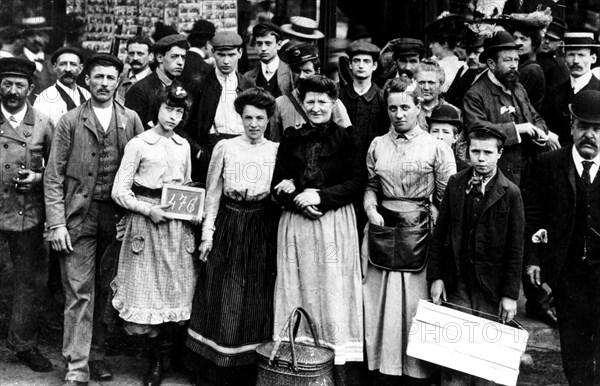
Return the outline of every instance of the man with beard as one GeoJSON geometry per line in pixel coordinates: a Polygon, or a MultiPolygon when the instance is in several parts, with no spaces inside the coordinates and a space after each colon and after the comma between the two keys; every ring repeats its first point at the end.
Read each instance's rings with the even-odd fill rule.
{"type": "Polygon", "coordinates": [[[125,96],[131,87],[136,83],[152,73],[150,65],[154,57],[151,51],[152,46],[152,42],[149,38],[142,36],[136,36],[127,41],[127,55],[128,65],[121,77],[120,83],[116,94],[115,99],[121,103],[125,103],[125,96]]]}
{"type": "MultiPolygon", "coordinates": [[[[546,124],[531,104],[524,88],[519,82],[519,74],[517,70],[519,61],[518,49],[520,45],[516,44],[509,32],[501,31],[484,41],[484,50],[480,56],[480,61],[488,66],[487,74],[482,75],[464,96],[464,119],[467,129],[483,126],[493,128],[503,133],[506,137],[503,154],[498,163],[498,167],[508,179],[525,191],[528,185],[531,174],[531,167],[538,156],[544,151],[549,138],[546,124]]],[[[554,327],[556,326],[556,317],[550,307],[548,295],[544,289],[531,286],[524,276],[523,281],[524,294],[528,300],[526,307],[528,315],[537,318],[554,327]]]]}
{"type": "Polygon", "coordinates": [[[270,22],[265,22],[256,25],[253,29],[253,34],[256,44],[256,48],[260,61],[255,68],[245,73],[244,75],[254,81],[258,87],[261,87],[268,91],[276,98],[292,91],[294,84],[294,80],[292,72],[287,64],[280,60],[278,53],[282,45],[282,31],[278,26],[270,22]]]}
{"type": "Polygon", "coordinates": [[[570,123],[570,115],[568,107],[578,93],[584,90],[600,90],[600,80],[593,75],[590,67],[597,61],[597,51],[600,45],[595,43],[594,38],[592,33],[581,32],[583,33],[566,33],[564,39],[565,60],[568,66],[570,73],[570,78],[559,84],[549,89],[548,98],[543,111],[543,116],[548,123],[551,130],[559,134],[561,144],[568,145],[572,143],[572,137],[567,129],[570,123]]]}
{"type": "Polygon", "coordinates": [[[152,50],[157,64],[156,70],[152,73],[132,86],[125,96],[125,106],[137,112],[146,130],[150,128],[152,124],[152,119],[156,116],[159,106],[156,105],[156,99],[160,90],[164,89],[172,83],[174,79],[180,76],[184,67],[187,51],[190,47],[185,36],[178,34],[174,34],[162,38],[155,43],[152,50]]]}
{"type": "Polygon", "coordinates": [[[40,93],[36,99],[33,106],[37,109],[50,117],[55,125],[64,114],[80,105],[90,98],[90,93],[86,90],[76,84],[77,78],[82,71],[83,67],[81,63],[81,53],[77,48],[69,47],[64,47],[57,50],[51,57],[51,62],[58,77],[57,82],[40,93]]]}
{"type": "Polygon", "coordinates": [[[467,35],[466,46],[467,60],[465,66],[460,69],[445,95],[445,98],[447,102],[457,107],[462,108],[463,104],[463,98],[465,94],[471,86],[487,68],[486,64],[479,61],[479,57],[483,50],[483,38],[468,30],[467,35]]]}
{"type": "Polygon", "coordinates": [[[110,54],[96,54],[88,59],[86,81],[91,93],[91,99],[65,114],[57,124],[44,180],[46,211],[47,238],[53,250],[61,252],[60,259],[65,297],[63,354],[67,361],[66,386],[87,385],[90,378],[105,382],[113,377],[105,362],[103,345],[106,331],[103,317],[108,294],[100,284],[113,271],[100,268],[101,258],[115,236],[117,223],[122,215],[111,197],[112,185],[126,145],[134,136],[143,132],[143,127],[136,113],[115,102],[113,98],[123,66],[119,59],[110,54]]]}
{"type": "Polygon", "coordinates": [[[543,154],[535,170],[534,184],[524,195],[526,221],[525,244],[525,270],[531,283],[539,287],[544,279],[554,291],[559,324],[560,341],[563,366],[569,385],[600,385],[600,303],[598,295],[600,291],[600,179],[598,172],[600,161],[600,90],[583,90],[575,95],[569,109],[572,118],[571,129],[573,144],[556,151],[543,154]]]}
{"type": "Polygon", "coordinates": [[[422,41],[418,39],[408,38],[397,38],[389,43],[393,53],[393,58],[395,65],[396,72],[394,72],[386,78],[403,77],[409,79],[413,79],[415,70],[423,57],[425,50],[422,41]]]}
{"type": "Polygon", "coordinates": [[[544,73],[546,84],[546,92],[545,101],[550,97],[549,90],[555,86],[569,80],[569,69],[565,62],[564,58],[558,52],[558,47],[562,44],[567,27],[566,23],[562,20],[554,17],[552,21],[544,35],[542,42],[537,52],[537,60],[544,73]]]}
{"type": "Polygon", "coordinates": [[[47,59],[45,51],[50,39],[48,33],[53,28],[46,26],[46,21],[44,17],[28,17],[22,19],[23,33],[24,41],[23,52],[19,57],[25,58],[35,63],[36,66],[33,92],[29,94],[28,100],[32,105],[40,92],[53,84],[56,80],[56,75],[53,70],[52,65],[47,59]]]}
{"type": "Polygon", "coordinates": [[[27,105],[27,98],[34,88],[33,81],[35,65],[26,58],[0,58],[0,145],[2,150],[0,154],[1,169],[0,189],[4,192],[0,201],[3,211],[0,221],[0,241],[7,244],[13,268],[11,277],[14,291],[12,311],[7,340],[7,347],[16,352],[17,358],[34,371],[51,371],[53,365],[37,350],[38,326],[37,304],[38,294],[36,282],[43,259],[44,202],[43,187],[44,160],[48,158],[54,126],[48,117],[27,105]]]}

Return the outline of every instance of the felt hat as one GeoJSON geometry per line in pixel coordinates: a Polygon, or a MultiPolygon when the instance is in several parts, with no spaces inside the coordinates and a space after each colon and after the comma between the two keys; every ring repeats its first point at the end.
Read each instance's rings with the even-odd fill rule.
{"type": "Polygon", "coordinates": [[[493,36],[488,38],[484,40],[483,44],[484,50],[480,55],[479,60],[481,63],[485,63],[493,54],[499,51],[506,50],[515,50],[521,47],[521,45],[515,43],[513,38],[511,34],[505,31],[497,31],[493,36]]]}
{"type": "Polygon", "coordinates": [[[448,104],[439,104],[433,108],[431,112],[431,116],[425,118],[429,126],[430,124],[435,122],[442,123],[447,123],[451,124],[455,126],[460,130],[462,127],[462,121],[460,117],[460,111],[452,105],[448,104]]]}
{"type": "Polygon", "coordinates": [[[216,30],[214,24],[208,20],[200,19],[193,24],[192,29],[183,31],[191,35],[202,35],[207,36],[212,39],[215,34],[216,30]]]}
{"type": "Polygon", "coordinates": [[[557,18],[553,18],[552,22],[548,27],[546,31],[545,35],[555,40],[562,40],[566,32],[567,28],[566,22],[564,20],[557,18]]]}
{"type": "Polygon", "coordinates": [[[582,90],[575,95],[573,102],[569,105],[569,109],[572,115],[579,120],[591,123],[600,123],[600,91],[596,90],[582,90]]]}

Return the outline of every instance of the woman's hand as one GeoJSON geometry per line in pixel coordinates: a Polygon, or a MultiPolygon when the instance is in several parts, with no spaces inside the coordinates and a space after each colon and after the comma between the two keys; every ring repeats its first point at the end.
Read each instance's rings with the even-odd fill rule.
{"type": "Polygon", "coordinates": [[[206,262],[209,254],[212,249],[213,243],[212,241],[204,240],[206,241],[201,241],[201,243],[198,249],[200,253],[199,257],[201,261],[206,262]]]}
{"type": "Polygon", "coordinates": [[[315,206],[320,204],[321,200],[317,189],[306,189],[301,193],[294,198],[294,202],[298,208],[302,210],[309,206],[315,206]]]}
{"type": "Polygon", "coordinates": [[[275,190],[278,195],[282,192],[288,194],[294,192],[296,188],[295,189],[294,181],[290,179],[284,179],[278,184],[274,187],[275,190]]]}
{"type": "Polygon", "coordinates": [[[372,224],[380,226],[384,226],[385,222],[383,218],[378,212],[376,209],[376,206],[372,205],[368,207],[366,212],[369,222],[372,224]]]}
{"type": "Polygon", "coordinates": [[[157,205],[152,207],[150,211],[149,216],[152,222],[156,224],[172,220],[172,216],[167,213],[163,211],[171,206],[171,204],[167,204],[165,205],[157,205]]]}
{"type": "Polygon", "coordinates": [[[302,212],[305,216],[313,220],[320,218],[323,214],[322,212],[318,211],[316,207],[312,206],[308,206],[303,209],[302,212]]]}

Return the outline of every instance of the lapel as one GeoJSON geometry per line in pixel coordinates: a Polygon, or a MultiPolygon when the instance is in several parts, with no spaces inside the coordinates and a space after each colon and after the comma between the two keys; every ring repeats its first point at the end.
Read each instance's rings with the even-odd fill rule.
{"type": "MultiPolygon", "coordinates": [[[[243,74],[254,81],[257,79],[259,71],[261,71],[261,67],[260,60],[257,65],[252,69],[245,74],[243,74]]],[[[239,81],[238,84],[239,86],[239,81]]]]}
{"type": "Polygon", "coordinates": [[[279,89],[281,93],[283,93],[290,88],[288,86],[290,75],[290,70],[288,65],[286,64],[281,60],[280,61],[277,71],[277,80],[279,89]]]}
{"type": "Polygon", "coordinates": [[[576,197],[576,171],[572,155],[571,155],[573,144],[570,147],[564,148],[558,151],[562,151],[561,158],[562,158],[561,163],[572,190],[573,197],[576,197]]]}
{"type": "Polygon", "coordinates": [[[459,237],[452,237],[452,243],[455,256],[459,257],[460,251],[460,234],[462,233],[464,217],[463,219],[466,190],[466,185],[468,180],[472,175],[472,167],[469,167],[456,175],[456,183],[452,185],[452,189],[450,192],[450,202],[454,204],[451,209],[453,221],[452,229],[455,231],[452,233],[459,237]]]}
{"type": "Polygon", "coordinates": [[[598,80],[593,74],[592,77],[588,83],[583,87],[581,91],[586,90],[600,90],[600,80],[598,80]]]}
{"type": "Polygon", "coordinates": [[[84,104],[83,110],[81,116],[83,120],[84,127],[88,130],[92,132],[96,139],[99,140],[98,134],[95,123],[95,117],[92,108],[91,99],[84,104]]]}
{"type": "Polygon", "coordinates": [[[26,143],[27,141],[26,137],[31,136],[35,122],[34,112],[31,106],[27,105],[27,110],[25,116],[20,124],[16,130],[13,126],[9,123],[8,118],[4,117],[2,113],[0,113],[0,135],[7,137],[19,142],[26,143]],[[29,135],[22,135],[21,132],[25,133],[29,132],[29,135]]]}
{"type": "Polygon", "coordinates": [[[496,179],[494,185],[492,186],[485,204],[481,214],[480,219],[481,219],[486,211],[505,195],[506,189],[505,189],[508,185],[506,178],[498,168],[496,179]]]}

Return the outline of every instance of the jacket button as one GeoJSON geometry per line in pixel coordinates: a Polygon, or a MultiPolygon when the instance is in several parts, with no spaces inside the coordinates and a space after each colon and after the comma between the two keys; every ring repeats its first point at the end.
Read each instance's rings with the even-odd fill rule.
{"type": "Polygon", "coordinates": [[[86,194],[83,195],[84,198],[88,198],[88,195],[86,194]]]}
{"type": "Polygon", "coordinates": [[[19,216],[20,215],[23,215],[23,211],[19,210],[21,211],[18,211],[19,216]]]}
{"type": "Polygon", "coordinates": [[[93,156],[91,157],[95,157],[96,155],[96,154],[94,151],[91,155],[93,156]]]}
{"type": "Polygon", "coordinates": [[[26,147],[27,146],[24,142],[22,145],[22,147],[26,147]]]}
{"type": "Polygon", "coordinates": [[[21,169],[25,169],[27,167],[25,165],[21,165],[21,169]]]}
{"type": "Polygon", "coordinates": [[[8,148],[8,144],[4,144],[4,147],[5,149],[8,148]]]}
{"type": "Polygon", "coordinates": [[[88,176],[92,176],[94,174],[90,172],[89,171],[88,176]]]}
{"type": "Polygon", "coordinates": [[[6,164],[5,167],[7,169],[11,168],[10,167],[10,164],[6,164]]]}

